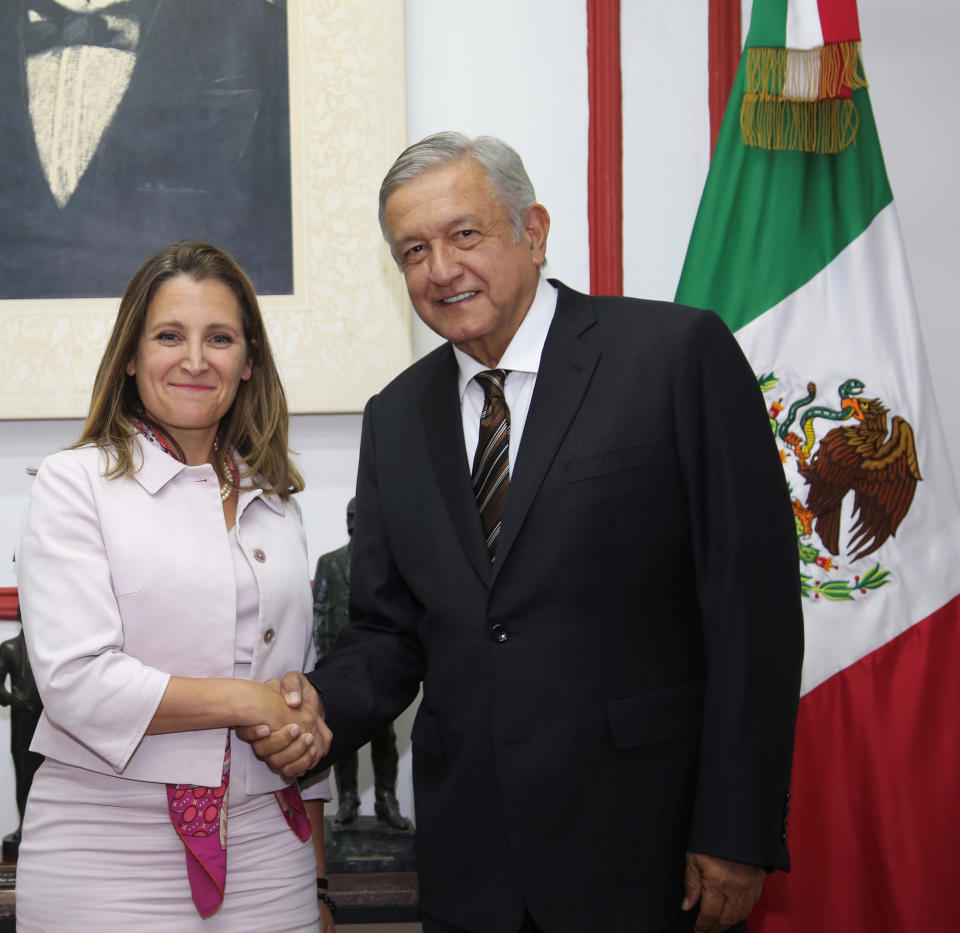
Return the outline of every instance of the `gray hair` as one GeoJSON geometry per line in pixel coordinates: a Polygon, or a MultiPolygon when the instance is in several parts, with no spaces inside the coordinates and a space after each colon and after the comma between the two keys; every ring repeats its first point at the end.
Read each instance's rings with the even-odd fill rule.
{"type": "Polygon", "coordinates": [[[447,131],[431,135],[405,149],[388,171],[381,185],[379,196],[379,222],[384,238],[390,243],[385,218],[385,205],[389,196],[394,190],[429,170],[463,158],[472,158],[483,168],[499,202],[507,214],[515,241],[519,241],[523,231],[523,223],[528,211],[537,202],[534,189],[520,157],[514,149],[498,138],[491,136],[479,136],[472,139],[459,132],[447,131]]]}

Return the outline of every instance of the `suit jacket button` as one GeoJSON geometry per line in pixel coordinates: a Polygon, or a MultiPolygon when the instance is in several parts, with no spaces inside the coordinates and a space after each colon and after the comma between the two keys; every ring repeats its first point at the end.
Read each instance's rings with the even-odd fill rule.
{"type": "Polygon", "coordinates": [[[253,551],[253,556],[258,562],[262,563],[266,563],[266,554],[262,549],[258,548],[253,551]]]}
{"type": "Polygon", "coordinates": [[[264,643],[269,645],[273,641],[275,637],[275,631],[273,628],[269,628],[264,634],[263,639],[264,643]]]}
{"type": "Polygon", "coordinates": [[[490,633],[493,640],[497,642],[505,642],[509,636],[503,625],[496,623],[490,627],[490,633]]]}

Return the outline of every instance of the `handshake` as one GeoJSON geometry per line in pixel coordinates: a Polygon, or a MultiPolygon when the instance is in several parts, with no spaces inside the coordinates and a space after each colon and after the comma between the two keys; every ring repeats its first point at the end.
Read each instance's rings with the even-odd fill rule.
{"type": "Polygon", "coordinates": [[[269,712],[258,725],[243,726],[236,729],[237,736],[251,745],[256,756],[267,764],[272,770],[289,778],[299,777],[312,768],[328,753],[333,734],[324,721],[325,709],[319,694],[302,673],[289,671],[280,681],[273,679],[261,685],[266,690],[264,707],[269,712]]]}

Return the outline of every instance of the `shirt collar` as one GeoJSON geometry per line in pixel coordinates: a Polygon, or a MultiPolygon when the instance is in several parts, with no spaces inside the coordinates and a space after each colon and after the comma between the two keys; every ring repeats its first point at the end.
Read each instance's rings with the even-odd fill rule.
{"type": "Polygon", "coordinates": [[[238,517],[243,513],[249,503],[258,499],[268,506],[279,515],[285,514],[285,501],[280,496],[273,494],[268,494],[258,487],[244,487],[242,484],[239,493],[237,513],[238,517]]]}
{"type": "MultiPolygon", "coordinates": [[[[154,495],[169,482],[187,469],[208,471],[214,481],[221,482],[209,464],[190,467],[171,456],[154,444],[145,441],[139,436],[134,437],[136,447],[134,451],[135,479],[150,495],[154,495]]],[[[278,496],[265,494],[258,486],[250,486],[244,480],[239,491],[238,516],[254,498],[259,498],[278,514],[283,515],[285,511],[284,501],[278,496]]],[[[238,460],[238,466],[242,473],[243,465],[238,460]]]]}
{"type": "Polygon", "coordinates": [[[135,471],[134,476],[138,483],[153,496],[167,483],[186,469],[187,465],[179,461],[152,443],[146,442],[136,434],[133,439],[133,456],[135,471]]]}
{"type": "MultiPolygon", "coordinates": [[[[511,341],[497,365],[499,369],[524,372],[536,375],[543,349],[556,307],[558,290],[541,275],[533,301],[511,341]]],[[[462,401],[467,386],[478,373],[486,371],[487,367],[454,345],[453,349],[459,369],[459,396],[462,401]]]]}

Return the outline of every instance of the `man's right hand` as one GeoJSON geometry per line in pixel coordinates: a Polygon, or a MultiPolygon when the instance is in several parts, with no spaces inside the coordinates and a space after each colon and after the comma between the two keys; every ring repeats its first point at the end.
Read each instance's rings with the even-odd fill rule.
{"type": "Polygon", "coordinates": [[[278,730],[271,732],[266,725],[237,728],[237,736],[251,744],[255,754],[273,770],[287,777],[299,777],[316,764],[318,760],[327,754],[332,738],[332,733],[324,721],[325,710],[318,693],[301,672],[289,672],[279,681],[268,681],[266,685],[278,690],[290,708],[309,707],[315,712],[316,726],[312,733],[303,733],[297,724],[289,724],[278,730]]]}

